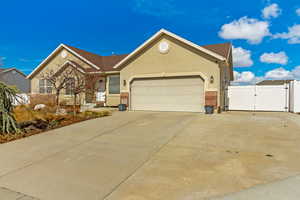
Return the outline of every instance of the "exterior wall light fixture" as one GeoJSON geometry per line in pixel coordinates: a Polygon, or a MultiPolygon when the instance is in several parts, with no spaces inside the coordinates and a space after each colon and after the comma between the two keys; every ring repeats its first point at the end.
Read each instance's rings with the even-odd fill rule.
{"type": "Polygon", "coordinates": [[[214,77],[212,75],[210,78],[210,83],[213,84],[214,82],[214,77]]]}

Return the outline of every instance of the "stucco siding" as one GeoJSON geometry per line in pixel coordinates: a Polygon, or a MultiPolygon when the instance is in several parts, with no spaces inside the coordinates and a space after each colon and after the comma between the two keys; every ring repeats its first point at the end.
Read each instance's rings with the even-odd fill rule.
{"type": "MultiPolygon", "coordinates": [[[[139,53],[139,55],[129,61],[120,72],[121,92],[129,92],[130,83],[134,78],[143,77],[158,77],[179,76],[200,75],[204,80],[204,87],[205,91],[220,91],[220,72],[219,63],[212,57],[198,51],[193,48],[178,41],[168,36],[163,36],[154,42],[150,46],[139,53]],[[158,46],[161,41],[167,41],[170,46],[170,51],[166,54],[161,54],[158,50],[158,46]],[[211,75],[214,79],[214,83],[210,83],[210,79],[211,75]],[[125,79],[128,84],[124,85],[122,84],[125,79]]],[[[218,103],[220,103],[220,96],[218,99],[218,103]]]]}
{"type": "Polygon", "coordinates": [[[14,70],[12,70],[1,74],[0,77],[0,81],[1,81],[8,85],[15,86],[19,89],[21,93],[29,93],[30,91],[30,80],[26,79],[26,77],[18,72],[14,70]]]}
{"type": "Polygon", "coordinates": [[[106,106],[118,106],[120,103],[120,94],[117,94],[113,95],[107,95],[106,106]]]}
{"type": "Polygon", "coordinates": [[[74,61],[80,65],[85,68],[91,68],[89,64],[86,63],[72,54],[72,53],[66,50],[64,50],[68,52],[66,57],[64,59],[61,55],[61,52],[65,49],[62,49],[55,54],[52,59],[50,59],[48,63],[45,63],[44,67],[34,75],[34,76],[31,80],[31,92],[32,94],[36,94],[39,93],[39,83],[40,75],[45,72],[48,71],[52,70],[57,71],[67,60],[71,60],[74,61]]]}
{"type": "Polygon", "coordinates": [[[117,73],[113,73],[109,75],[107,75],[106,82],[106,106],[118,106],[120,103],[120,94],[109,94],[109,83],[110,79],[109,76],[112,75],[116,75],[120,74],[119,72],[117,73]]]}

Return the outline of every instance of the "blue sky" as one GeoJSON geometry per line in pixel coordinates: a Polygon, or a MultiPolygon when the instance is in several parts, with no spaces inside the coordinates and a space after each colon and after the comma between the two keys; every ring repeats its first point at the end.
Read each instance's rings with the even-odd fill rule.
{"type": "Polygon", "coordinates": [[[4,67],[16,67],[28,74],[61,43],[64,43],[96,53],[104,55],[129,53],[159,29],[164,28],[200,45],[225,42],[231,41],[234,45],[235,75],[239,84],[247,84],[262,79],[300,78],[300,52],[300,9],[300,0],[276,1],[266,0],[236,1],[211,0],[207,1],[192,0],[188,1],[174,0],[131,0],[123,1],[119,0],[103,1],[96,0],[74,1],[67,0],[63,1],[54,0],[50,1],[22,1],[12,0],[1,2],[0,60],[4,67]]]}

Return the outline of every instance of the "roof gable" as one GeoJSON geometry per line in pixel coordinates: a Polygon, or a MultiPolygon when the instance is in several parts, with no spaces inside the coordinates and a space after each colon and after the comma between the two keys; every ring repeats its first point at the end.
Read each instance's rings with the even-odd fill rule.
{"type": "Polygon", "coordinates": [[[119,67],[125,63],[149,45],[154,41],[163,35],[166,35],[171,37],[187,45],[192,47],[217,59],[217,60],[224,61],[228,58],[226,57],[225,57],[215,52],[208,48],[203,47],[189,41],[181,37],[166,30],[162,29],[154,35],[149,39],[141,45],[135,50],[118,63],[114,68],[118,68],[119,67]]]}
{"type": "Polygon", "coordinates": [[[24,73],[17,69],[13,67],[14,68],[0,68],[0,74],[3,74],[11,71],[15,71],[25,77],[27,76],[24,74],[24,73]]]}
{"type": "Polygon", "coordinates": [[[36,73],[37,72],[42,69],[47,62],[51,59],[57,55],[57,53],[63,49],[65,49],[72,53],[72,54],[91,66],[92,67],[98,70],[101,69],[94,64],[89,61],[85,58],[80,55],[81,54],[76,53],[76,52],[65,45],[64,44],[60,44],[52,53],[37,66],[27,77],[28,78],[32,78],[36,73]]]}
{"type": "Polygon", "coordinates": [[[75,52],[79,55],[81,56],[95,65],[99,68],[101,69],[102,65],[102,56],[86,51],[78,48],[67,45],[63,45],[69,48],[67,49],[70,49],[75,52]]]}
{"type": "Polygon", "coordinates": [[[90,71],[97,72],[103,72],[115,70],[115,71],[117,70],[113,68],[115,64],[116,64],[120,61],[125,57],[128,55],[121,55],[103,56],[92,53],[78,48],[63,44],[61,44],[37,67],[32,72],[28,77],[28,78],[32,78],[36,72],[42,68],[47,62],[49,60],[53,57],[63,48],[67,50],[88,64],[93,67],[90,71]]]}

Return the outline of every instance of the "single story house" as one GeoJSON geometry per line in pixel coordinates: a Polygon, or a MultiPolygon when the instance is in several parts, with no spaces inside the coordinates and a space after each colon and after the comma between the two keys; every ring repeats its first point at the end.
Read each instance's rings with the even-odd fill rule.
{"type": "Polygon", "coordinates": [[[30,80],[26,78],[26,75],[17,69],[15,68],[0,68],[0,81],[8,85],[17,87],[19,89],[20,93],[29,93],[30,91],[30,80]]]}
{"type": "Polygon", "coordinates": [[[66,65],[70,65],[81,69],[82,73],[87,74],[95,74],[99,75],[99,90],[95,93],[94,98],[85,98],[84,103],[102,103],[106,106],[116,106],[121,103],[126,104],[130,110],[173,111],[204,112],[204,105],[212,105],[221,110],[225,109],[227,104],[226,93],[228,86],[233,79],[232,58],[232,47],[230,43],[226,43],[202,46],[197,45],[168,31],[162,29],[131,53],[127,55],[100,56],[77,48],[62,44],[49,55],[28,77],[31,81],[31,93],[35,94],[52,92],[47,83],[40,79],[40,75],[43,71],[50,70],[58,70],[66,65]]]}

